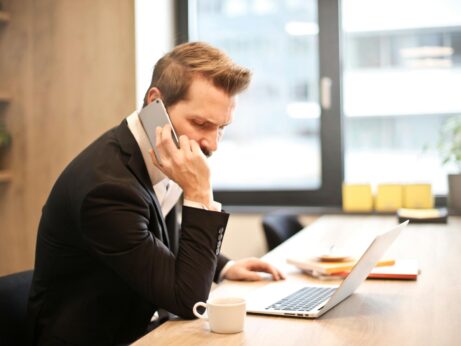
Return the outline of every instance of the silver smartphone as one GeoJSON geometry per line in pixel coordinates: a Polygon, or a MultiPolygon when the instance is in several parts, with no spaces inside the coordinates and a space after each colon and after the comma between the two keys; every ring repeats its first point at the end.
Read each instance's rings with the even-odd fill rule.
{"type": "Polygon", "coordinates": [[[149,139],[151,145],[157,157],[159,157],[156,146],[156,128],[165,126],[167,124],[171,125],[172,131],[172,138],[176,146],[179,148],[179,141],[167,112],[162,101],[160,99],[156,99],[141,110],[139,114],[139,118],[146,133],[149,139]]]}

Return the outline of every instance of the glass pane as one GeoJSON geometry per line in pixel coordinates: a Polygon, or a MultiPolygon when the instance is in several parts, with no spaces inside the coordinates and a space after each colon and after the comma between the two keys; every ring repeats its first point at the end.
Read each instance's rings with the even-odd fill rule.
{"type": "Polygon", "coordinates": [[[423,2],[416,0],[342,0],[344,54],[343,65],[344,70],[343,79],[345,126],[345,177],[347,182],[369,182],[374,183],[397,182],[427,182],[433,184],[433,191],[437,194],[447,194],[446,171],[451,167],[443,167],[436,149],[440,128],[448,118],[461,116],[461,17],[461,0],[428,0],[423,2]]]}
{"type": "Polygon", "coordinates": [[[245,190],[312,189],[320,187],[321,167],[319,135],[320,109],[318,102],[318,31],[316,2],[301,0],[198,0],[189,2],[190,40],[206,41],[222,49],[238,63],[253,70],[253,77],[250,89],[239,97],[233,124],[227,129],[218,151],[211,159],[215,188],[222,190],[238,189],[245,190]]]}

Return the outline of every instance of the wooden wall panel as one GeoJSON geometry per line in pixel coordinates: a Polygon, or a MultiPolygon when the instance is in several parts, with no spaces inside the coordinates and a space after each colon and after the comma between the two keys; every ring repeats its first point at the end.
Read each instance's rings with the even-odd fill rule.
{"type": "Polygon", "coordinates": [[[133,0],[3,0],[4,8],[11,13],[10,23],[0,29],[0,88],[10,89],[14,100],[0,112],[13,135],[13,145],[1,164],[13,170],[15,179],[9,184],[0,185],[0,275],[33,267],[36,233],[41,209],[54,182],[67,163],[87,145],[106,130],[116,125],[135,108],[134,9],[133,0]]]}

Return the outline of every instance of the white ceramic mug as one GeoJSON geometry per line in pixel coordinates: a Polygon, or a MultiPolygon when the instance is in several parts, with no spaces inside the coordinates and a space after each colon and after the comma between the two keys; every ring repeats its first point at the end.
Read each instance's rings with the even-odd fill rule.
{"type": "Polygon", "coordinates": [[[202,319],[208,320],[212,332],[219,333],[237,333],[243,331],[246,312],[246,303],[243,298],[233,297],[227,297],[225,298],[219,298],[209,299],[206,303],[202,302],[198,302],[194,305],[193,310],[194,315],[202,319]],[[198,307],[203,307],[207,310],[201,315],[197,310],[198,307]]]}

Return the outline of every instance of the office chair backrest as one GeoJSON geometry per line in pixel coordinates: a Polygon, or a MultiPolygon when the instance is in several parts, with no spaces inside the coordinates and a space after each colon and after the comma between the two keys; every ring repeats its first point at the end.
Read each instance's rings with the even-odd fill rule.
{"type": "Polygon", "coordinates": [[[0,345],[25,345],[27,306],[29,292],[32,280],[33,271],[31,270],[0,277],[0,345]]]}
{"type": "Polygon", "coordinates": [[[264,216],[262,222],[264,232],[266,239],[267,246],[269,251],[273,249],[292,236],[298,232],[304,227],[299,221],[297,215],[291,214],[276,213],[272,213],[264,216]]]}

